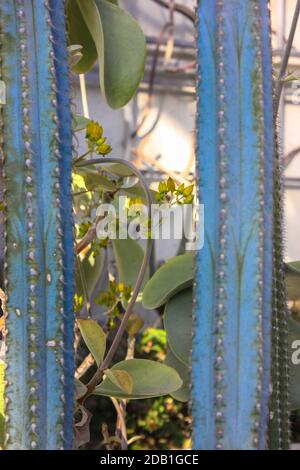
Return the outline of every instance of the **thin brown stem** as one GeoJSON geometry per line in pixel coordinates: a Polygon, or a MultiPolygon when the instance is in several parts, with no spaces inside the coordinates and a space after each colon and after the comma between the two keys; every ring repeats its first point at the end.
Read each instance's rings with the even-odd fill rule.
{"type": "Polygon", "coordinates": [[[119,402],[114,397],[110,397],[113,404],[117,412],[117,416],[116,433],[117,437],[120,439],[121,443],[121,449],[123,450],[127,450],[128,446],[127,441],[127,431],[125,419],[125,411],[127,411],[123,409],[122,402],[119,405],[119,402]]]}
{"type": "Polygon", "coordinates": [[[294,40],[296,30],[300,12],[300,0],[298,0],[296,6],[289,35],[287,42],[280,70],[278,79],[276,85],[275,93],[275,97],[274,108],[277,116],[281,95],[282,91],[284,82],[284,78],[286,73],[291,52],[294,40]]]}
{"type": "Polygon", "coordinates": [[[91,227],[83,238],[76,246],[76,254],[78,255],[86,248],[91,244],[91,242],[95,240],[96,236],[96,226],[92,226],[94,227],[91,227]]]}

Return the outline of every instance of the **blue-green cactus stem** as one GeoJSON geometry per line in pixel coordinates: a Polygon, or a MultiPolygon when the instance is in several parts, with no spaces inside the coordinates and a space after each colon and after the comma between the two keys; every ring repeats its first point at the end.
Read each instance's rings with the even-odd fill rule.
{"type": "Polygon", "coordinates": [[[198,44],[199,66],[198,107],[198,151],[199,197],[205,208],[205,245],[197,256],[195,298],[195,329],[193,347],[193,391],[194,447],[198,449],[262,449],[266,447],[270,373],[272,264],[272,234],[273,128],[271,51],[269,37],[269,14],[266,1],[250,0],[200,0],[198,14],[198,44]]]}
{"type": "Polygon", "coordinates": [[[3,118],[4,132],[3,145],[6,199],[6,249],[5,272],[7,303],[6,410],[6,449],[63,449],[72,447],[72,416],[73,394],[72,388],[73,362],[72,346],[73,330],[72,302],[73,296],[73,246],[70,191],[72,134],[68,87],[67,58],[63,1],[3,0],[1,4],[2,53],[2,75],[7,87],[7,103],[3,108],[3,118]]]}

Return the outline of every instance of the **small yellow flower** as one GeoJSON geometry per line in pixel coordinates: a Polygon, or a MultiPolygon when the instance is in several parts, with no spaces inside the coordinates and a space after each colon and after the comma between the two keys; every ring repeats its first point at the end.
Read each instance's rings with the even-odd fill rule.
{"type": "Polygon", "coordinates": [[[106,137],[103,137],[99,139],[96,143],[97,146],[100,146],[105,143],[107,139],[106,137]]]}
{"type": "Polygon", "coordinates": [[[121,282],[120,284],[119,282],[118,289],[120,293],[124,292],[125,288],[125,286],[123,282],[121,282]]]}
{"type": "Polygon", "coordinates": [[[86,129],[86,138],[94,142],[95,142],[99,141],[102,137],[103,133],[103,129],[102,126],[100,126],[98,122],[94,121],[90,121],[86,129]]]}
{"type": "Polygon", "coordinates": [[[106,155],[112,151],[112,149],[110,145],[108,144],[103,144],[99,146],[98,145],[97,152],[102,155],[106,155]]]}

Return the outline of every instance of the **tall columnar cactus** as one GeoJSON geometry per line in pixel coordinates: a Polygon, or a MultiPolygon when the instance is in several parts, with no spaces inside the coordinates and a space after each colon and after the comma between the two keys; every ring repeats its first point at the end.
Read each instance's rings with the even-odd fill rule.
{"type": "Polygon", "coordinates": [[[6,342],[7,346],[6,361],[6,449],[51,449],[70,448],[72,444],[73,370],[73,250],[71,188],[71,149],[72,141],[68,75],[68,61],[65,32],[63,0],[2,0],[0,4],[1,32],[1,78],[6,84],[6,105],[2,107],[1,124],[2,135],[1,150],[4,160],[6,220],[5,287],[7,295],[6,342]]]}
{"type": "Polygon", "coordinates": [[[198,89],[198,152],[199,194],[201,202],[205,204],[205,244],[197,258],[196,280],[195,331],[193,349],[193,387],[194,447],[200,449],[264,449],[268,447],[284,448],[288,446],[288,423],[287,394],[285,298],[282,264],[281,217],[282,219],[280,173],[274,140],[274,126],[272,98],[272,70],[268,0],[200,0],[198,15],[199,84],[198,89]],[[271,414],[270,437],[268,439],[268,426],[271,414]],[[273,226],[275,243],[273,256],[273,226]],[[270,401],[271,384],[274,393],[270,401]],[[271,325],[274,310],[273,334],[271,325]],[[273,376],[271,379],[271,355],[273,376]]]}

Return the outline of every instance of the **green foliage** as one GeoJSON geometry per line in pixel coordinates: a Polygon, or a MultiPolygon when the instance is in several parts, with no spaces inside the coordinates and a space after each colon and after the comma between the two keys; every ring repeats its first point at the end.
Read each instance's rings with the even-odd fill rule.
{"type": "Polygon", "coordinates": [[[85,73],[92,69],[97,59],[97,51],[93,39],[85,22],[78,4],[76,0],[67,0],[66,4],[66,8],[68,28],[69,44],[82,46],[81,52],[82,56],[81,60],[75,65],[72,68],[73,72],[80,74],[85,73]]]}
{"type": "Polygon", "coordinates": [[[137,347],[137,351],[139,355],[154,359],[152,360],[164,361],[166,353],[167,343],[166,330],[159,328],[146,328],[140,336],[139,341],[137,347]]]}
{"type": "Polygon", "coordinates": [[[177,371],[183,383],[181,388],[171,394],[172,397],[177,400],[183,402],[187,402],[190,397],[190,379],[189,366],[188,366],[182,362],[175,356],[171,350],[168,350],[165,360],[165,364],[171,367],[177,371]]]}
{"type": "Polygon", "coordinates": [[[134,336],[138,334],[143,327],[144,325],[144,321],[142,317],[138,315],[134,314],[132,314],[127,324],[126,330],[129,336],[134,336]]]}
{"type": "Polygon", "coordinates": [[[111,396],[119,398],[136,399],[141,399],[166,395],[175,391],[181,387],[182,382],[179,376],[175,370],[163,364],[156,362],[143,359],[133,359],[118,363],[111,368],[111,371],[118,370],[125,371],[131,376],[133,383],[132,393],[123,392],[107,378],[99,385],[95,389],[94,394],[97,395],[111,396]]]}
{"type": "MultiPolygon", "coordinates": [[[[141,267],[144,255],[144,251],[140,244],[135,240],[129,238],[127,239],[117,239],[112,241],[113,249],[117,267],[118,275],[119,282],[123,283],[127,286],[134,287],[141,267]]],[[[145,279],[146,281],[147,275],[145,279]]]]}
{"type": "MultiPolygon", "coordinates": [[[[79,401],[77,406],[76,429],[76,445],[82,445],[89,440],[89,424],[91,416],[85,410],[83,403],[90,394],[100,397],[113,397],[117,399],[138,400],[152,398],[170,394],[182,401],[187,399],[187,387],[183,364],[179,365],[174,357],[175,367],[171,366],[172,356],[167,355],[171,365],[164,364],[167,340],[164,329],[147,329],[141,335],[138,350],[131,350],[144,324],[142,318],[132,312],[124,329],[128,335],[127,352],[138,357],[140,353],[148,359],[129,359],[110,366],[111,359],[105,363],[105,354],[107,338],[115,328],[122,324],[126,315],[126,309],[137,281],[144,258],[144,250],[138,242],[132,239],[123,239],[99,241],[88,238],[88,244],[81,252],[78,262],[77,291],[75,301],[78,310],[84,306],[84,300],[89,305],[89,298],[93,293],[95,303],[106,307],[106,335],[95,320],[77,320],[82,336],[98,367],[99,380],[87,388],[83,382],[76,381],[76,397],[79,401]],[[104,247],[112,247],[118,275],[114,280],[115,273],[107,273],[110,277],[108,290],[100,292],[94,291],[104,266],[104,247]],[[80,415],[89,418],[82,427],[80,415]],[[152,356],[156,361],[149,360],[152,356]]],[[[101,164],[101,171],[84,166],[84,158],[89,155],[100,152],[98,147],[104,145],[103,128],[96,121],[88,121],[86,129],[88,152],[74,162],[73,187],[77,221],[77,238],[81,241],[96,228],[95,206],[108,201],[116,205],[119,196],[125,193],[127,197],[125,209],[136,202],[141,202],[145,196],[145,189],[126,164],[101,164]]],[[[176,294],[192,284],[193,272],[193,255],[183,255],[171,260],[158,271],[158,278],[153,277],[148,288],[151,295],[151,288],[157,294],[155,282],[159,284],[160,305],[169,301],[171,305],[176,304],[176,294]]],[[[184,327],[189,328],[188,320],[190,310],[189,305],[183,304],[187,321],[184,327]]],[[[167,309],[166,319],[170,327],[170,342],[172,345],[172,319],[168,320],[169,316],[167,309]]],[[[181,189],[185,192],[184,198],[190,197],[191,187],[181,189]]],[[[177,187],[168,180],[169,189],[175,193],[177,187]]],[[[119,359],[123,358],[127,351],[118,352],[119,359]]],[[[82,366],[91,366],[89,359],[82,366]]],[[[147,281],[148,273],[143,280],[147,281]]]]}
{"type": "Polygon", "coordinates": [[[109,380],[109,381],[115,385],[121,390],[129,395],[131,395],[133,391],[133,381],[131,377],[127,371],[123,370],[112,370],[106,369],[105,374],[109,380]]]}
{"type": "Polygon", "coordinates": [[[104,175],[100,172],[89,168],[76,167],[76,173],[74,173],[83,177],[84,183],[84,187],[89,191],[94,191],[115,192],[117,189],[116,183],[104,175]]]}
{"type": "Polygon", "coordinates": [[[103,166],[106,170],[107,172],[117,176],[124,177],[130,176],[133,175],[131,168],[130,168],[124,164],[124,165],[117,163],[111,163],[105,164],[105,162],[104,160],[103,166]]]}
{"type": "Polygon", "coordinates": [[[105,306],[107,310],[106,314],[109,320],[109,328],[114,329],[116,325],[116,321],[119,317],[121,312],[121,306],[127,304],[131,296],[132,290],[131,286],[127,287],[122,283],[117,284],[115,281],[109,281],[109,290],[101,292],[98,298],[95,299],[95,303],[99,305],[105,306]]]}
{"type": "Polygon", "coordinates": [[[191,288],[189,288],[178,293],[169,300],[166,305],[164,315],[164,323],[167,335],[168,343],[174,355],[188,367],[190,363],[190,356],[192,340],[192,320],[193,298],[193,292],[191,288]]]}
{"type": "Polygon", "coordinates": [[[77,322],[82,336],[89,350],[92,354],[98,366],[99,367],[103,361],[104,356],[106,349],[106,336],[99,324],[95,321],[90,319],[86,320],[79,320],[78,318],[77,322]]]}
{"type": "Polygon", "coordinates": [[[92,295],[102,272],[104,266],[105,256],[102,249],[96,257],[93,251],[89,249],[89,251],[82,261],[79,257],[77,262],[81,264],[81,270],[76,270],[76,291],[77,295],[84,297],[84,283],[86,284],[88,297],[92,295]]]}
{"type": "Polygon", "coordinates": [[[176,189],[176,185],[173,179],[170,176],[167,181],[163,181],[159,183],[158,193],[156,195],[156,200],[161,203],[166,203],[171,205],[176,204],[180,205],[193,203],[194,197],[193,195],[194,185],[185,186],[184,183],[180,184],[176,189]]]}
{"type": "Polygon", "coordinates": [[[191,448],[191,442],[190,438],[191,432],[191,418],[189,414],[187,405],[174,400],[171,396],[166,397],[161,397],[151,400],[137,401],[129,402],[128,407],[127,420],[128,436],[133,442],[129,449],[133,450],[144,450],[187,449],[191,448]]]}
{"type": "Polygon", "coordinates": [[[154,309],[159,307],[165,303],[178,292],[192,285],[193,280],[194,262],[194,255],[189,253],[175,257],[169,260],[159,269],[155,273],[145,286],[143,293],[143,306],[147,309],[154,309]]]}
{"type": "Polygon", "coordinates": [[[75,396],[77,400],[78,400],[83,397],[86,393],[87,391],[87,387],[79,380],[75,378],[75,396]]]}
{"type": "Polygon", "coordinates": [[[73,125],[73,129],[75,132],[79,132],[80,131],[85,130],[90,121],[89,119],[85,117],[75,113],[73,125]]]}
{"type": "Polygon", "coordinates": [[[128,103],[136,91],[143,76],[146,51],[146,43],[144,35],[138,23],[126,12],[118,6],[116,1],[110,2],[106,0],[68,0],[67,11],[69,26],[69,43],[83,45],[82,51],[83,57],[72,69],[77,73],[85,73],[92,67],[97,57],[99,62],[100,85],[101,90],[111,108],[120,108],[128,103]]]}

